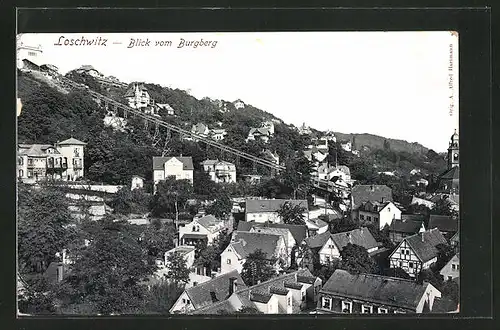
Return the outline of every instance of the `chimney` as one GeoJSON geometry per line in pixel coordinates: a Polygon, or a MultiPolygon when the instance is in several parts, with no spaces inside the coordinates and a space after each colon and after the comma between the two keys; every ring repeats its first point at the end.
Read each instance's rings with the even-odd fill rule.
{"type": "Polygon", "coordinates": [[[351,233],[349,232],[347,232],[346,235],[349,241],[349,243],[353,244],[352,243],[352,240],[351,233]]]}
{"type": "Polygon", "coordinates": [[[230,279],[229,277],[229,296],[233,294],[233,293],[237,291],[237,279],[235,277],[231,277],[230,279]]]}

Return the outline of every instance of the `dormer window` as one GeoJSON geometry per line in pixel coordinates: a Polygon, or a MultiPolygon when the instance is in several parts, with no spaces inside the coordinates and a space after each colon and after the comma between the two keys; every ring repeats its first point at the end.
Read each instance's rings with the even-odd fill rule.
{"type": "Polygon", "coordinates": [[[328,297],[323,297],[322,300],[322,308],[327,309],[331,309],[332,307],[332,299],[328,297]]]}
{"type": "Polygon", "coordinates": [[[342,301],[342,313],[352,313],[352,302],[346,301],[342,301]]]}
{"type": "Polygon", "coordinates": [[[373,313],[373,306],[366,305],[362,305],[362,313],[365,314],[369,314],[373,313]]]}

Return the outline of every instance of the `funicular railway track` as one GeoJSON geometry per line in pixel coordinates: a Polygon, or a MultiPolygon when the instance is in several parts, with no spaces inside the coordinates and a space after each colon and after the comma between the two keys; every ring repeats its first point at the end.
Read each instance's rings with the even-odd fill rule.
{"type": "Polygon", "coordinates": [[[192,132],[166,122],[152,115],[146,114],[129,106],[122,104],[106,96],[91,90],[86,86],[65,77],[60,77],[61,81],[71,87],[78,89],[85,89],[90,95],[111,107],[114,108],[119,115],[119,110],[121,110],[125,119],[128,116],[135,116],[155,125],[155,127],[163,127],[169,130],[180,134],[184,136],[189,136],[197,140],[226,152],[251,161],[254,163],[270,168],[279,172],[286,169],[286,167],[267,160],[241,151],[215,141],[209,138],[192,132]]]}

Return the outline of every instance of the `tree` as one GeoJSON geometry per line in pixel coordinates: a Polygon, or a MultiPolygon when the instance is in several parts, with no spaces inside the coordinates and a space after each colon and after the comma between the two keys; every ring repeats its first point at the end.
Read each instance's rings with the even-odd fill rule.
{"type": "Polygon", "coordinates": [[[441,289],[443,282],[442,276],[438,275],[437,275],[430,269],[422,269],[417,276],[417,281],[420,285],[421,284],[425,281],[430,283],[431,284],[439,290],[441,290],[441,289]]]}
{"type": "Polygon", "coordinates": [[[430,213],[432,214],[439,215],[444,215],[451,216],[456,215],[454,211],[452,210],[451,203],[446,197],[442,197],[436,201],[433,208],[432,208],[430,213]]]}
{"type": "Polygon", "coordinates": [[[271,264],[274,264],[274,260],[267,260],[267,255],[261,250],[259,249],[254,252],[249,254],[246,259],[246,262],[244,263],[241,275],[243,280],[247,286],[251,286],[264,281],[268,280],[277,274],[271,264]]]}
{"type": "Polygon", "coordinates": [[[354,244],[348,243],[342,250],[340,253],[341,257],[339,268],[343,269],[351,273],[357,274],[362,273],[377,273],[377,266],[373,259],[369,255],[366,249],[360,246],[354,244]]]}
{"type": "Polygon", "coordinates": [[[71,215],[68,208],[68,202],[63,192],[47,185],[42,185],[41,189],[32,189],[20,183],[18,190],[18,254],[21,271],[43,273],[50,263],[56,259],[55,255],[69,245],[75,237],[74,231],[67,226],[71,223],[71,215]]]}
{"type": "Polygon", "coordinates": [[[174,246],[174,240],[177,236],[175,227],[172,225],[161,226],[160,228],[151,225],[147,227],[145,231],[143,231],[140,241],[140,245],[147,251],[147,255],[150,263],[154,263],[157,258],[163,258],[165,252],[173,248],[174,246]]]}
{"type": "Polygon", "coordinates": [[[263,314],[263,312],[259,311],[257,308],[253,307],[246,306],[242,306],[235,314],[263,314]]]}
{"type": "Polygon", "coordinates": [[[232,202],[228,194],[224,192],[219,192],[215,197],[215,201],[210,204],[210,205],[206,207],[206,213],[214,215],[217,218],[225,218],[230,215],[232,208],[233,203],[232,202]]]}
{"type": "Polygon", "coordinates": [[[146,295],[144,313],[147,314],[168,314],[170,309],[174,304],[178,298],[184,291],[184,285],[171,281],[162,281],[162,282],[152,285],[150,289],[146,295]]]}
{"type": "Polygon", "coordinates": [[[75,256],[71,272],[64,281],[59,295],[65,308],[73,306],[88,305],[90,309],[100,314],[109,315],[113,313],[135,313],[141,310],[146,294],[145,287],[141,283],[156,270],[156,266],[145,263],[146,256],[144,251],[138,243],[138,238],[127,222],[116,222],[109,219],[105,219],[94,223],[95,227],[91,234],[90,244],[82,249],[81,253],[75,256]]]}
{"type": "Polygon", "coordinates": [[[313,271],[313,275],[321,278],[324,284],[325,283],[326,283],[335,271],[335,270],[339,268],[340,264],[340,262],[336,260],[334,260],[328,265],[320,265],[313,271]]]}
{"type": "Polygon", "coordinates": [[[226,248],[229,244],[231,240],[231,236],[226,228],[220,232],[217,238],[213,240],[211,244],[205,247],[205,246],[200,250],[198,256],[195,261],[195,266],[201,266],[207,269],[216,270],[220,265],[220,255],[226,248]]]}
{"type": "Polygon", "coordinates": [[[459,302],[459,285],[456,281],[452,280],[447,280],[442,286],[442,287],[441,291],[443,295],[449,298],[453,301],[458,304],[459,302]]]}
{"type": "Polygon", "coordinates": [[[164,216],[170,214],[175,214],[176,222],[178,219],[180,207],[184,206],[187,200],[193,197],[193,188],[191,184],[188,180],[177,180],[174,178],[170,177],[165,180],[158,183],[157,187],[157,191],[153,198],[152,207],[152,213],[156,216],[164,216]]]}
{"type": "Polygon", "coordinates": [[[455,254],[454,248],[447,244],[439,244],[436,246],[437,252],[437,259],[436,263],[433,268],[434,269],[438,272],[442,269],[455,254]]]}
{"type": "Polygon", "coordinates": [[[127,215],[131,213],[146,213],[149,209],[149,205],[151,201],[150,196],[141,189],[135,189],[131,191],[130,186],[124,186],[114,195],[112,201],[110,205],[114,210],[115,213],[127,215]]]}
{"type": "Polygon", "coordinates": [[[283,204],[277,212],[278,216],[282,218],[285,224],[291,224],[304,225],[305,223],[304,216],[304,212],[306,212],[306,209],[300,205],[293,205],[288,201],[283,204]]]}
{"type": "Polygon", "coordinates": [[[196,194],[198,198],[203,199],[208,199],[213,196],[221,189],[219,184],[210,179],[210,175],[202,169],[198,170],[195,170],[193,174],[194,189],[194,193],[196,194]]]}
{"type": "Polygon", "coordinates": [[[345,232],[359,228],[359,223],[351,219],[350,216],[345,216],[337,221],[333,221],[329,223],[329,231],[332,233],[338,233],[345,232]]]}
{"type": "Polygon", "coordinates": [[[395,268],[388,268],[384,270],[384,275],[387,276],[400,278],[405,279],[411,279],[410,275],[403,269],[399,267],[395,268]]]}
{"type": "Polygon", "coordinates": [[[55,295],[47,280],[40,274],[36,274],[36,275],[23,279],[24,288],[18,298],[18,307],[20,312],[22,313],[34,315],[56,314],[55,295]]]}
{"type": "Polygon", "coordinates": [[[190,272],[186,265],[186,261],[184,257],[179,253],[170,253],[166,259],[166,266],[168,270],[166,277],[172,280],[176,283],[185,283],[189,282],[189,274],[190,272]]]}

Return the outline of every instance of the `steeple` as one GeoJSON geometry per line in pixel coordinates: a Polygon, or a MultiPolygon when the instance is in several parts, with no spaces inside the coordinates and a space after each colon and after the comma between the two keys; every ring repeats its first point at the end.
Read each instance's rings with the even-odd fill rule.
{"type": "Polygon", "coordinates": [[[456,129],[455,128],[453,135],[451,136],[448,151],[448,169],[450,169],[456,166],[459,166],[459,136],[456,129]]]}

